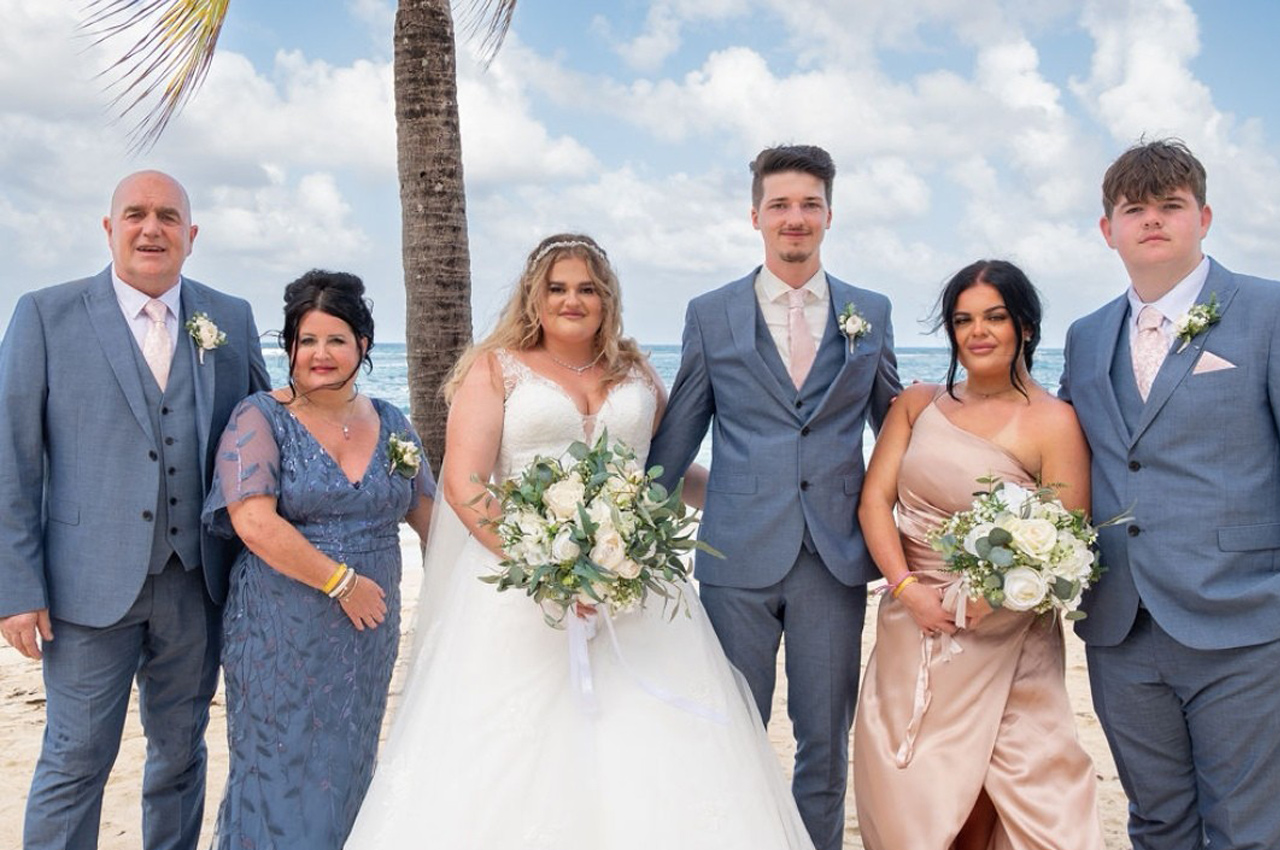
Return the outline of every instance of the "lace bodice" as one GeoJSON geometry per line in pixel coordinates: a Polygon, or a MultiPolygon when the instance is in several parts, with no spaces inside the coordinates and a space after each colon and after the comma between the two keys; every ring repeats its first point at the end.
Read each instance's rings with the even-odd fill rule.
{"type": "Polygon", "coordinates": [[[538,455],[560,457],[573,441],[590,442],[606,429],[611,442],[621,441],[630,447],[642,461],[647,456],[656,412],[657,394],[648,374],[637,366],[626,379],[611,387],[598,412],[584,416],[570,397],[557,383],[525,366],[511,351],[499,350],[495,353],[503,373],[505,392],[503,434],[494,479],[503,480],[520,471],[538,455]]]}

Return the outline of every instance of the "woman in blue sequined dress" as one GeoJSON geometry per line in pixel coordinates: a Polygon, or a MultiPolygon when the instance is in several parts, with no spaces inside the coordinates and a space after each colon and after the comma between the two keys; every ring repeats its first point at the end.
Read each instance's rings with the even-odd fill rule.
{"type": "Polygon", "coordinates": [[[233,567],[224,616],[223,662],[231,769],[218,817],[215,847],[239,850],[325,850],[342,847],[370,781],[399,637],[400,521],[405,519],[424,539],[436,488],[419,442],[405,416],[393,405],[358,394],[354,379],[373,342],[373,321],[358,277],[314,270],[286,287],[283,344],[289,356],[290,386],[249,396],[235,411],[222,438],[204,521],[214,529],[237,534],[247,546],[233,567]]]}

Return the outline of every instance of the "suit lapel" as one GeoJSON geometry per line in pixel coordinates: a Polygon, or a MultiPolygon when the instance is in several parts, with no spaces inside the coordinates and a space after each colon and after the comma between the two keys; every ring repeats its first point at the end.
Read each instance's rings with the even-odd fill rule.
{"type": "MultiPolygon", "coordinates": [[[[757,344],[757,325],[762,321],[758,307],[754,285],[755,272],[742,280],[726,300],[726,316],[735,347],[748,368],[754,373],[763,387],[781,404],[794,413],[794,390],[789,379],[784,389],[778,377],[766,361],[757,344]]],[[[772,355],[778,358],[775,350],[772,355]]]]}
{"type": "MultiPolygon", "coordinates": [[[[822,397],[814,407],[811,418],[820,414],[848,366],[857,354],[857,346],[850,343],[839,330],[836,318],[851,302],[857,307],[854,288],[838,280],[827,274],[830,303],[827,324],[815,364],[821,361],[824,353],[830,346],[839,345],[842,349],[839,367],[828,382],[822,397]]],[[[814,377],[812,369],[806,383],[814,377]]]]}
{"type": "Polygon", "coordinates": [[[218,361],[216,350],[205,352],[203,365],[200,361],[198,348],[190,334],[186,331],[185,324],[196,313],[201,312],[210,315],[207,295],[199,284],[184,278],[181,297],[182,305],[177,352],[189,358],[193,379],[196,407],[196,419],[200,457],[206,457],[211,436],[210,432],[218,361]]]}
{"type": "MultiPolygon", "coordinates": [[[[1182,340],[1175,338],[1169,351],[1155,378],[1141,417],[1133,435],[1135,442],[1150,425],[1173,393],[1186,378],[1208,339],[1218,325],[1212,325],[1191,340],[1184,349],[1182,340]]],[[[1211,295],[1216,295],[1220,313],[1224,319],[1238,288],[1231,277],[1212,261],[1210,271],[1196,303],[1201,304],[1207,303],[1211,295]]]]}
{"type": "Polygon", "coordinates": [[[1117,347],[1120,343],[1123,325],[1128,315],[1128,302],[1126,297],[1122,296],[1113,302],[1101,318],[1098,340],[1094,353],[1094,370],[1102,387],[1103,403],[1107,413],[1118,433],[1127,444],[1131,443],[1130,431],[1124,420],[1116,390],[1111,378],[1112,363],[1117,353],[1117,347]]]}
{"type": "Polygon", "coordinates": [[[112,285],[109,267],[93,279],[83,296],[85,305],[105,360],[114,374],[132,413],[148,438],[155,441],[144,393],[133,350],[136,345],[129,327],[123,315],[112,285]]]}

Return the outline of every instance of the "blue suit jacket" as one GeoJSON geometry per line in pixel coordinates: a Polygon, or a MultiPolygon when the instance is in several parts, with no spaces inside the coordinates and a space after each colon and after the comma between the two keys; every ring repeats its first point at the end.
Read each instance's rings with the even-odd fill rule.
{"type": "MultiPolygon", "coordinates": [[[[153,529],[142,513],[154,508],[162,470],[150,455],[157,447],[132,346],[136,345],[115,297],[109,267],[98,275],[26,294],[18,301],[0,349],[0,617],[48,607],[53,617],[92,627],[108,626],[123,616],[137,597],[147,573],[153,529]]],[[[194,340],[181,328],[175,356],[193,358],[202,485],[207,491],[218,439],[234,406],[247,394],[270,385],[249,304],[184,278],[182,286],[182,319],[204,311],[228,337],[225,345],[206,353],[200,365],[194,340]]],[[[228,570],[237,545],[200,531],[202,564],[209,593],[218,604],[225,598],[228,570]]]]}
{"type": "Polygon", "coordinates": [[[682,360],[665,414],[652,444],[648,462],[663,465],[668,485],[689,466],[714,418],[711,468],[700,538],[726,555],[724,559],[698,552],[695,571],[700,580],[723,586],[758,588],[776,583],[790,570],[801,547],[806,524],[819,555],[836,578],[846,585],[863,584],[879,575],[866,550],[855,514],[864,474],[862,436],[868,413],[877,431],[892,399],[901,390],[892,345],[889,300],[883,295],[851,286],[828,275],[832,310],[823,344],[843,347],[843,360],[826,384],[816,384],[812,374],[798,394],[782,370],[776,349],[761,351],[757,344],[757,321],[761,321],[754,286],[756,272],[689,302],[683,339],[682,360]],[[853,346],[834,330],[834,317],[851,302],[873,328],[853,346]]]}
{"type": "Polygon", "coordinates": [[[1124,639],[1134,623],[1139,597],[1160,625],[1181,644],[1198,649],[1218,649],[1258,644],[1280,637],[1280,283],[1231,273],[1213,261],[1200,300],[1216,294],[1222,318],[1179,352],[1181,341],[1175,341],[1155,380],[1140,419],[1132,434],[1123,419],[1109,371],[1129,305],[1123,296],[1073,324],[1068,334],[1060,395],[1073,403],[1092,450],[1092,506],[1095,519],[1106,519],[1133,505],[1134,524],[1103,529],[1099,540],[1106,573],[1083,600],[1088,617],[1077,625],[1078,633],[1090,644],[1113,647],[1124,639]],[[1211,352],[1236,368],[1196,373],[1196,366],[1211,352]]]}

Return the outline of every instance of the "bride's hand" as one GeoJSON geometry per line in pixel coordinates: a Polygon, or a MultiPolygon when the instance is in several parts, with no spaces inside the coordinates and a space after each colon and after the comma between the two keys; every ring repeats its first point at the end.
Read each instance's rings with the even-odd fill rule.
{"type": "Polygon", "coordinates": [[[339,603],[357,630],[362,631],[366,628],[375,629],[385,620],[386,612],[385,594],[382,588],[374,581],[362,575],[357,575],[354,586],[349,596],[339,603]]]}
{"type": "Polygon", "coordinates": [[[954,634],[957,630],[953,616],[943,609],[941,593],[936,589],[917,582],[913,582],[902,589],[898,598],[904,605],[921,630],[927,635],[954,634]]]}

